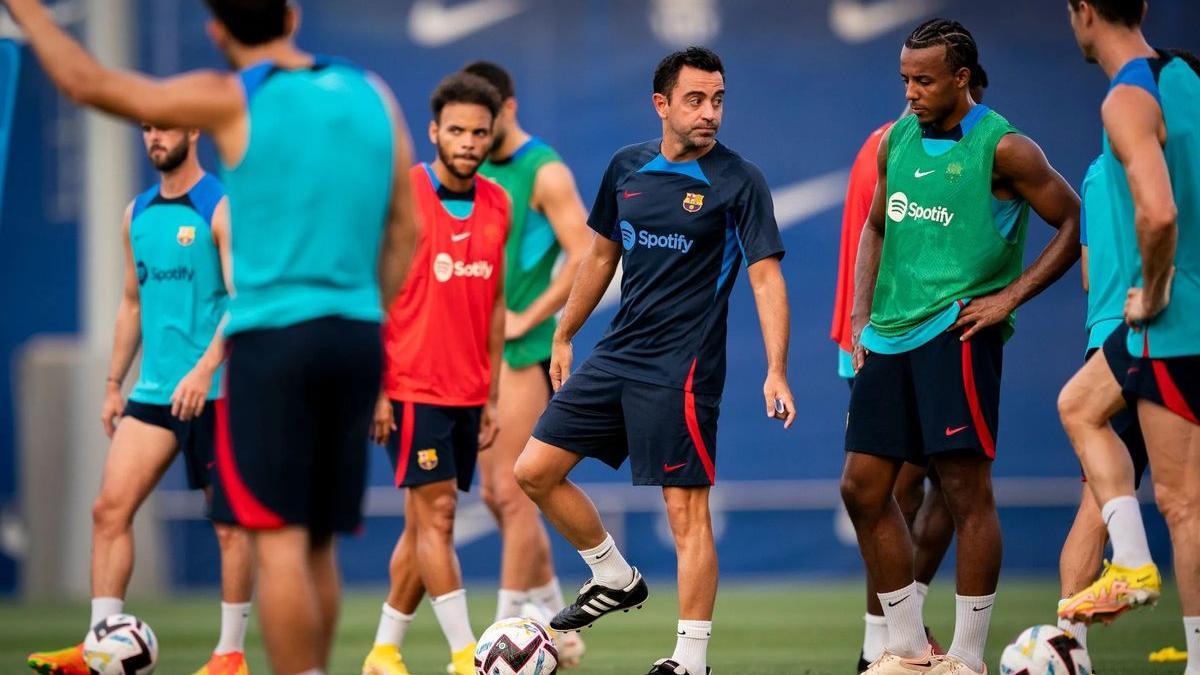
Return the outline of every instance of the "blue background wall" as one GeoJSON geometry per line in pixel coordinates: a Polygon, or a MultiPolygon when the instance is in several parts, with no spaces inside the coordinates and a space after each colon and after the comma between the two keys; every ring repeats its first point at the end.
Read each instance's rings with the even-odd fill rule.
{"type": "MultiPolygon", "coordinates": [[[[1083,62],[1071,37],[1064,2],[1013,0],[1004,3],[939,0],[808,1],[752,0],[675,3],[622,0],[518,0],[519,13],[458,41],[431,47],[412,38],[412,3],[389,0],[306,1],[300,41],[309,50],[342,54],[369,66],[390,83],[407,115],[420,159],[433,157],[426,135],[428,94],[442,76],[475,58],[495,59],[515,74],[522,123],[556,147],[574,171],[586,204],[590,203],[610,154],[620,146],[657,136],[660,128],[649,101],[651,72],[658,59],[676,46],[662,35],[702,36],[725,60],[729,93],[721,140],[759,165],[776,191],[846,169],[866,134],[901,110],[904,95],[897,71],[901,41],[918,20],[900,17],[890,30],[882,13],[858,40],[833,28],[833,11],[863,5],[900,12],[913,6],[959,19],[974,32],[992,83],[986,102],[1039,142],[1054,165],[1074,185],[1099,149],[1098,106],[1107,84],[1100,70],[1083,62]],[[685,4],[685,12],[664,18],[658,13],[669,4],[685,4]]],[[[790,377],[802,418],[789,432],[765,422],[761,415],[762,344],[752,300],[744,282],[735,290],[729,320],[729,375],[719,433],[719,470],[722,480],[834,479],[840,473],[847,387],[835,374],[835,350],[828,337],[841,213],[831,208],[799,222],[783,222],[789,254],[783,263],[793,307],[790,377]]],[[[7,355],[31,333],[76,329],[76,229],[71,222],[48,222],[44,182],[55,171],[47,167],[45,110],[59,105],[27,64],[0,233],[7,243],[0,252],[0,296],[6,309],[0,344],[7,355]]],[[[1076,271],[1020,311],[1018,334],[1008,347],[997,476],[1074,476],[1078,468],[1055,417],[1056,391],[1081,362],[1084,302],[1076,271]]],[[[854,548],[830,545],[832,512],[732,514],[722,544],[724,570],[760,574],[845,572],[858,565],[854,548]]],[[[161,75],[191,67],[224,65],[203,32],[203,3],[174,0],[141,0],[138,51],[143,68],[161,75]]],[[[1009,570],[1052,572],[1070,509],[1006,509],[1009,570]],[[1054,537],[1030,546],[1030,537],[1049,530],[1054,537]]],[[[1153,1],[1146,32],[1157,45],[1199,48],[1200,3],[1153,1]]],[[[172,526],[171,543],[181,584],[211,580],[215,549],[202,521],[172,526]]],[[[397,519],[372,520],[366,536],[350,543],[349,577],[380,580],[389,539],[399,532],[397,519]]],[[[0,501],[14,491],[9,360],[0,365],[0,501]]],[[[670,561],[649,515],[629,518],[628,540],[643,542],[651,571],[668,572],[670,561]]],[[[494,575],[494,536],[463,549],[464,565],[470,575],[494,575]]],[[[576,341],[579,358],[594,342],[611,316],[610,309],[595,316],[576,341]]],[[[587,462],[578,473],[580,480],[626,482],[627,476],[587,462]]],[[[1030,260],[1047,240],[1051,229],[1034,219],[1027,253],[1030,260]]],[[[389,467],[377,451],[373,473],[377,484],[386,484],[389,467]]],[[[0,586],[11,582],[11,566],[0,562],[0,586]]],[[[474,2],[415,3],[454,8],[474,2]]],[[[154,179],[145,165],[135,168],[147,182],[154,179]]],[[[1166,545],[1156,523],[1155,546],[1166,545]]]]}

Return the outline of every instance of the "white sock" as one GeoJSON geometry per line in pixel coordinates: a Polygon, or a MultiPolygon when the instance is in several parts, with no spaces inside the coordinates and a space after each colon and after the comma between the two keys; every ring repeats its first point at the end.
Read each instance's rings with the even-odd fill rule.
{"type": "Polygon", "coordinates": [[[520,616],[522,605],[526,602],[529,597],[529,593],[522,591],[510,590],[501,588],[498,592],[498,599],[495,620],[497,622],[504,619],[520,616]]]}
{"type": "Polygon", "coordinates": [[[632,568],[618,550],[611,535],[606,533],[604,541],[595,548],[578,551],[581,556],[591,569],[593,583],[610,588],[622,589],[631,583],[634,575],[632,568]]]}
{"type": "MultiPolygon", "coordinates": [[[[1075,622],[1068,619],[1059,618],[1057,622],[1057,627],[1071,634],[1084,649],[1088,649],[1086,644],[1088,625],[1081,622],[1075,622]]],[[[1068,598],[1064,598],[1058,602],[1060,607],[1069,600],[1068,598]]]]}
{"type": "Polygon", "coordinates": [[[415,612],[411,614],[405,614],[384,602],[380,619],[373,645],[393,645],[398,649],[402,646],[405,635],[415,616],[415,612]]]}
{"type": "Polygon", "coordinates": [[[325,675],[324,671],[320,669],[312,669],[296,674],[298,675],[325,675]]]}
{"type": "Polygon", "coordinates": [[[671,658],[686,669],[689,675],[705,675],[707,664],[707,649],[711,633],[712,621],[686,620],[680,620],[677,625],[677,643],[673,654],[671,658]]]}
{"type": "Polygon", "coordinates": [[[470,625],[467,603],[464,589],[459,589],[431,599],[431,605],[450,647],[452,653],[460,651],[476,641],[470,625]]]}
{"type": "Polygon", "coordinates": [[[122,598],[112,597],[94,597],[91,601],[91,617],[88,625],[89,630],[102,620],[112,615],[122,613],[124,602],[122,598]]]}
{"type": "Polygon", "coordinates": [[[882,605],[888,630],[888,651],[903,657],[918,657],[925,653],[929,644],[925,633],[922,614],[923,606],[923,598],[914,583],[893,592],[877,594],[882,605]]]}
{"type": "Polygon", "coordinates": [[[953,641],[947,654],[957,657],[973,670],[983,671],[983,657],[987,639],[989,625],[996,593],[984,596],[968,596],[956,595],[956,617],[953,641]]]}
{"type": "Polygon", "coordinates": [[[1139,505],[1136,497],[1127,495],[1114,498],[1105,503],[1102,508],[1102,513],[1113,549],[1113,563],[1125,567],[1135,568],[1152,562],[1139,505]]]}
{"type": "Polygon", "coordinates": [[[531,601],[547,609],[551,617],[566,607],[565,606],[563,595],[558,577],[556,575],[545,585],[529,589],[529,597],[531,601]]]}
{"type": "Polygon", "coordinates": [[[872,663],[880,657],[887,646],[889,637],[886,619],[882,616],[874,615],[867,613],[864,617],[865,628],[862,649],[862,656],[868,663],[872,663]]]}
{"type": "Polygon", "coordinates": [[[1183,617],[1183,622],[1186,635],[1186,644],[1188,656],[1186,675],[1200,675],[1200,616],[1192,616],[1190,617],[1183,617]]]}
{"type": "Polygon", "coordinates": [[[251,606],[250,602],[240,603],[231,603],[221,602],[221,625],[219,642],[213,653],[218,655],[233,652],[243,652],[251,606]]]}
{"type": "Polygon", "coordinates": [[[915,580],[916,591],[919,593],[922,600],[922,604],[927,597],[929,592],[929,585],[915,580]]]}

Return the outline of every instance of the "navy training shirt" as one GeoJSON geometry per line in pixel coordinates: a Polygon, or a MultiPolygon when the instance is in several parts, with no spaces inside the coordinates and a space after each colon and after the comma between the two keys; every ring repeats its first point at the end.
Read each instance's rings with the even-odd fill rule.
{"type": "Polygon", "coordinates": [[[587,223],[598,233],[623,245],[620,309],[587,362],[606,372],[637,381],[720,396],[725,380],[728,299],[736,279],[738,262],[748,266],[769,257],[783,257],[784,251],[769,190],[759,169],[720,143],[698,160],[676,163],[667,161],[660,152],[661,138],[623,148],[613,156],[604,176],[587,223]]]}

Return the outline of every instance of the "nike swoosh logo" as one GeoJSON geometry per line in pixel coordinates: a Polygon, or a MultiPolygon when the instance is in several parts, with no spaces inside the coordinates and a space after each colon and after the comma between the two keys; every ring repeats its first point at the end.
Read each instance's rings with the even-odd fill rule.
{"type": "Polygon", "coordinates": [[[626,191],[622,194],[625,199],[629,199],[644,194],[641,192],[632,192],[626,191]]]}
{"type": "Polygon", "coordinates": [[[451,234],[450,238],[452,242],[459,242],[465,240],[471,236],[471,232],[464,232],[466,233],[451,234]]]}
{"type": "Polygon", "coordinates": [[[594,562],[600,562],[606,558],[612,551],[612,547],[611,547],[599,555],[597,555],[594,562]]]}
{"type": "Polygon", "coordinates": [[[912,596],[908,595],[903,598],[894,602],[889,602],[888,605],[890,607],[894,607],[900,604],[912,596]]]}
{"type": "Polygon", "coordinates": [[[904,27],[932,13],[943,4],[942,0],[880,0],[873,2],[866,0],[835,0],[830,5],[829,20],[831,29],[838,37],[847,42],[858,43],[866,42],[899,28],[904,27]]]}
{"type": "Polygon", "coordinates": [[[687,465],[686,461],[685,463],[682,463],[674,465],[668,465],[664,463],[663,467],[664,471],[668,473],[673,472],[687,465]]]}
{"type": "Polygon", "coordinates": [[[930,175],[936,171],[932,170],[922,172],[921,170],[917,169],[914,173],[914,178],[919,179],[924,177],[930,175]]]}
{"type": "Polygon", "coordinates": [[[215,460],[213,461],[207,462],[206,467],[206,469],[211,469],[215,467],[215,460]]]}
{"type": "Polygon", "coordinates": [[[969,425],[965,425],[957,428],[946,427],[945,432],[945,436],[949,437],[953,436],[969,428],[969,425]]]}
{"type": "Polygon", "coordinates": [[[525,11],[526,7],[524,0],[473,0],[448,7],[444,0],[416,0],[410,10],[408,20],[410,38],[419,45],[426,47],[439,47],[460,41],[495,24],[502,22],[525,11]]]}
{"type": "Polygon", "coordinates": [[[1137,579],[1138,584],[1139,583],[1143,583],[1153,578],[1153,575],[1147,575],[1137,579]]]}
{"type": "Polygon", "coordinates": [[[993,606],[994,605],[990,604],[989,605],[982,607],[973,607],[972,610],[973,612],[977,612],[985,610],[993,606]]]}

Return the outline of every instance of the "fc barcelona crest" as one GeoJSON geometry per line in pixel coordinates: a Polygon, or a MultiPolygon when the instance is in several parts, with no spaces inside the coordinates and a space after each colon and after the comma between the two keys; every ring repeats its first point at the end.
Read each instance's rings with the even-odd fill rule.
{"type": "Polygon", "coordinates": [[[185,247],[192,245],[195,239],[195,226],[181,226],[178,228],[176,240],[179,245],[185,247]]]}
{"type": "Polygon", "coordinates": [[[419,450],[417,458],[419,467],[424,470],[429,471],[437,467],[438,463],[437,449],[432,449],[419,450]]]}
{"type": "Polygon", "coordinates": [[[683,208],[690,213],[696,213],[703,207],[704,201],[704,195],[702,194],[688,192],[685,196],[682,203],[683,208]]]}

